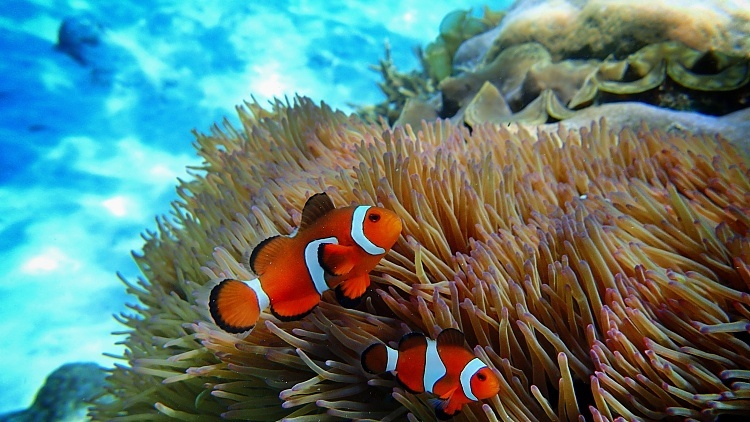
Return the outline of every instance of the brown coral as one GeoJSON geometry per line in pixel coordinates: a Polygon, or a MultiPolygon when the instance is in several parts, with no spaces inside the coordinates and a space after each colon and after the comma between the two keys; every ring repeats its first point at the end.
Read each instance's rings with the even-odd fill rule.
{"type": "MultiPolygon", "coordinates": [[[[747,108],[750,97],[750,4],[745,0],[734,2],[709,1],[690,4],[668,0],[657,0],[639,5],[619,0],[520,0],[515,2],[495,27],[462,42],[443,77],[428,79],[436,88],[436,92],[421,91],[402,95],[385,71],[382,87],[389,100],[377,107],[393,122],[417,124],[436,115],[473,125],[484,122],[554,122],[574,117],[581,108],[614,102],[633,101],[671,109],[721,116],[747,108]],[[491,100],[475,98],[488,93],[480,89],[488,82],[493,84],[505,104],[497,110],[492,109],[498,96],[490,92],[491,100]],[[477,120],[477,116],[487,116],[486,120],[477,120]],[[476,111],[479,103],[485,108],[476,111]]],[[[431,61],[423,61],[424,75],[435,74],[431,61]]],[[[408,80],[423,81],[421,74],[411,73],[408,80]]]]}
{"type": "MultiPolygon", "coordinates": [[[[485,64],[456,76],[444,79],[439,86],[444,104],[450,104],[458,110],[454,120],[463,121],[471,126],[487,122],[511,122],[542,123],[566,119],[575,115],[577,109],[594,104],[624,101],[639,101],[673,109],[697,110],[707,114],[721,115],[745,108],[750,90],[750,61],[746,58],[710,51],[702,53],[674,41],[649,45],[631,54],[625,60],[565,60],[553,63],[549,54],[540,43],[528,43],[509,47],[485,64]],[[500,97],[510,108],[498,106],[482,97],[489,96],[493,98],[500,97]],[[487,83],[492,84],[496,92],[488,93],[487,83]],[[475,116],[486,116],[485,120],[477,120],[475,116]]],[[[401,122],[416,122],[402,117],[401,122]]]]}
{"type": "Polygon", "coordinates": [[[128,327],[126,362],[110,376],[111,390],[118,400],[95,408],[96,419],[135,420],[181,419],[316,420],[351,418],[428,420],[433,417],[424,395],[413,396],[397,387],[391,377],[371,378],[358,366],[359,353],[374,340],[395,341],[406,331],[419,330],[434,336],[442,327],[462,328],[470,344],[502,377],[501,393],[490,401],[465,406],[460,420],[577,420],[581,414],[596,420],[680,418],[711,420],[718,415],[750,412],[750,348],[746,340],[750,318],[750,176],[746,160],[720,138],[668,135],[647,130],[614,132],[601,122],[575,132],[510,132],[503,126],[477,126],[472,133],[443,121],[424,125],[418,130],[373,126],[299,98],[294,105],[277,103],[271,113],[252,105],[240,111],[242,130],[227,126],[199,136],[197,144],[205,164],[192,181],[181,183],[172,221],[161,220],[158,232],[149,234],[143,255],[136,256],[147,280],[128,287],[143,302],[123,321],[128,327]],[[270,234],[292,232],[306,197],[324,189],[338,206],[354,202],[378,204],[398,212],[404,223],[403,236],[373,273],[375,290],[358,310],[343,309],[328,297],[307,319],[286,324],[269,319],[244,340],[222,332],[208,321],[203,284],[225,276],[250,277],[240,257],[270,234]]]}
{"type": "Polygon", "coordinates": [[[531,41],[543,44],[557,60],[567,57],[604,58],[612,54],[621,58],[645,46],[665,41],[676,41],[698,51],[718,50],[743,55],[750,53],[750,43],[747,38],[750,28],[750,2],[743,0],[728,1],[706,0],[699,2],[688,2],[668,0],[654,0],[642,3],[619,0],[519,0],[514,3],[506,17],[489,37],[495,38],[495,48],[502,49],[509,46],[531,41]]]}

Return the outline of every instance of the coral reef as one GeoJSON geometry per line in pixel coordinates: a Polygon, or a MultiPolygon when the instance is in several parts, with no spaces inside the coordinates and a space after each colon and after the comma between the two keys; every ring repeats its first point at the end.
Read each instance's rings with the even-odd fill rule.
{"type": "MultiPolygon", "coordinates": [[[[676,110],[685,110],[714,115],[724,115],[748,107],[750,100],[750,3],[709,2],[687,5],[666,1],[656,1],[636,7],[628,2],[613,0],[567,1],[559,0],[526,0],[516,2],[492,29],[463,41],[450,61],[451,69],[445,70],[445,63],[423,59],[424,72],[408,74],[415,84],[434,86],[435,90],[392,94],[384,105],[391,123],[396,121],[416,125],[423,119],[438,116],[473,126],[486,121],[498,123],[516,122],[541,123],[560,121],[574,116],[578,110],[594,105],[626,101],[642,102],[676,110]]],[[[392,81],[383,70],[385,91],[395,91],[392,81]]]]}
{"type": "Polygon", "coordinates": [[[392,377],[367,375],[359,365],[359,355],[371,342],[395,342],[408,331],[421,331],[434,338],[442,328],[461,328],[475,352],[501,376],[501,393],[489,400],[465,406],[457,420],[579,420],[580,414],[599,422],[620,416],[630,420],[712,420],[718,416],[750,412],[750,347],[746,339],[750,324],[750,174],[745,157],[721,138],[648,130],[612,130],[602,121],[579,130],[533,131],[525,127],[478,125],[472,130],[443,121],[389,129],[298,98],[292,104],[277,102],[269,112],[252,103],[239,110],[242,127],[216,127],[210,135],[197,134],[196,147],[206,163],[178,187],[180,198],[170,219],[159,219],[159,231],[147,233],[143,253],[135,257],[146,278],[127,287],[142,302],[132,307],[134,315],[124,315],[126,354],[108,379],[115,402],[100,403],[91,414],[97,420],[330,420],[338,419],[429,420],[434,417],[425,395],[413,395],[398,387],[392,377]],[[220,331],[208,317],[206,286],[223,277],[251,277],[242,255],[268,235],[290,233],[299,221],[299,210],[311,193],[325,190],[337,206],[353,203],[377,204],[395,211],[404,222],[403,235],[372,274],[373,290],[358,309],[344,309],[327,296],[311,315],[300,321],[282,323],[269,316],[244,339],[220,331]]]}
{"type": "Polygon", "coordinates": [[[527,43],[507,48],[490,61],[474,70],[446,79],[439,85],[445,110],[447,104],[459,108],[453,118],[471,126],[485,122],[502,123],[516,121],[540,123],[567,119],[575,115],[575,110],[594,104],[627,101],[638,101],[672,109],[697,111],[705,114],[722,115],[747,107],[750,91],[750,57],[735,56],[712,51],[702,53],[675,42],[664,42],[646,46],[622,60],[607,59],[602,61],[570,59],[552,63],[552,55],[539,43],[527,43]]]}
{"type": "Polygon", "coordinates": [[[393,62],[391,56],[390,45],[386,41],[385,50],[385,57],[381,59],[378,65],[372,65],[371,69],[380,73],[384,80],[378,84],[386,99],[380,104],[360,106],[357,113],[366,120],[374,123],[383,118],[390,122],[397,122],[401,115],[405,119],[419,121],[418,119],[434,120],[437,116],[436,110],[440,102],[435,100],[433,105],[424,105],[426,98],[432,97],[436,90],[434,81],[420,72],[413,70],[407,73],[398,71],[393,62]],[[419,114],[415,113],[414,107],[409,106],[412,102],[419,107],[419,114]]]}
{"type": "Polygon", "coordinates": [[[515,2],[506,14],[506,18],[490,33],[484,35],[484,42],[492,44],[490,56],[494,57],[496,52],[513,45],[529,42],[538,42],[551,52],[555,61],[566,57],[602,59],[612,54],[621,58],[648,45],[665,41],[675,41],[699,51],[721,51],[745,56],[750,50],[750,40],[746,37],[750,30],[750,2],[743,0],[734,1],[708,0],[697,3],[688,3],[672,0],[655,0],[637,4],[620,0],[522,0],[515,2]]]}
{"type": "Polygon", "coordinates": [[[430,105],[425,104],[427,98],[434,98],[435,86],[453,72],[453,58],[460,46],[468,39],[496,26],[505,14],[501,11],[493,11],[484,6],[481,17],[474,16],[471,10],[455,10],[444,17],[440,24],[438,38],[426,46],[424,51],[419,47],[415,50],[422,64],[422,71],[399,72],[392,62],[388,41],[385,46],[385,58],[370,68],[380,73],[384,81],[378,84],[387,99],[379,104],[360,106],[358,112],[363,118],[374,122],[383,117],[392,123],[399,121],[418,121],[422,118],[432,120],[436,117],[440,102],[434,99],[430,105]]]}
{"type": "Polygon", "coordinates": [[[464,41],[497,26],[504,15],[503,11],[494,12],[485,6],[481,17],[474,17],[471,10],[456,10],[445,16],[441,22],[437,39],[426,47],[422,55],[422,60],[430,78],[438,82],[451,75],[454,55],[464,41]]]}

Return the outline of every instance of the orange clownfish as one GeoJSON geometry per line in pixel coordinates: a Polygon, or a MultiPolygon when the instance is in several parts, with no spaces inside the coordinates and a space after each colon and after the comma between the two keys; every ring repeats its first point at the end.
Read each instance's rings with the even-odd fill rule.
{"type": "Polygon", "coordinates": [[[429,392],[438,396],[440,400],[434,400],[436,416],[441,419],[448,419],[458,414],[464,404],[492,397],[499,393],[499,380],[494,372],[475,355],[465,342],[464,334],[457,329],[449,328],[442,331],[435,341],[420,333],[410,333],[402,337],[396,351],[381,342],[371,345],[362,353],[361,362],[364,370],[373,374],[379,374],[388,371],[394,373],[398,381],[408,390],[413,393],[429,392]]]}
{"type": "Polygon", "coordinates": [[[303,209],[300,226],[289,236],[274,236],[266,239],[256,246],[249,258],[249,266],[258,278],[247,281],[226,278],[212,289],[209,300],[210,313],[218,326],[229,333],[243,333],[253,328],[261,312],[270,306],[271,314],[284,321],[300,319],[310,312],[320,302],[321,296],[326,290],[335,289],[337,298],[344,305],[356,303],[365,292],[370,283],[369,273],[380,261],[396,241],[402,231],[402,223],[398,216],[390,210],[372,206],[354,206],[335,208],[329,197],[324,193],[318,193],[308,199],[303,209]]]}

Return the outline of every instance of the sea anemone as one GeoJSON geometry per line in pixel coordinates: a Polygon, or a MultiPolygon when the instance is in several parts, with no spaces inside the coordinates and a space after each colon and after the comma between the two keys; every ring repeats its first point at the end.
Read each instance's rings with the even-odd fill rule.
{"type": "Polygon", "coordinates": [[[414,395],[402,390],[392,377],[368,375],[359,365],[359,354],[374,341],[396,342],[405,333],[418,330],[434,338],[442,328],[460,328],[477,355],[500,374],[501,391],[495,398],[465,406],[457,420],[588,420],[715,419],[718,415],[750,413],[750,294],[750,172],[745,158],[720,137],[673,135],[647,129],[614,131],[602,120],[578,131],[538,132],[522,127],[479,125],[471,130],[440,120],[417,128],[373,125],[299,97],[292,102],[276,102],[270,112],[253,103],[238,109],[242,128],[226,124],[209,135],[197,134],[197,149],[205,162],[188,181],[181,181],[171,218],[158,220],[158,231],[147,233],[143,253],[135,256],[145,278],[137,283],[124,282],[141,303],[120,318],[126,326],[124,365],[117,365],[108,380],[114,401],[100,403],[92,412],[95,419],[140,420],[285,419],[299,421],[338,419],[429,420],[435,417],[426,394],[414,395]],[[328,293],[313,313],[301,321],[281,322],[268,315],[245,339],[223,332],[212,323],[205,303],[207,286],[224,277],[251,278],[243,257],[260,241],[273,234],[289,234],[299,221],[302,205],[311,194],[325,190],[336,205],[375,204],[395,211],[403,219],[403,235],[372,274],[372,290],[358,309],[342,309],[328,293]]]}

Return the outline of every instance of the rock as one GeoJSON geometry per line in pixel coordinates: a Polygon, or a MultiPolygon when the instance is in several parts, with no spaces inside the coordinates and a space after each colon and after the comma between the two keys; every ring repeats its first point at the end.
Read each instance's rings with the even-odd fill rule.
{"type": "Polygon", "coordinates": [[[560,128],[576,130],[581,127],[588,127],[592,120],[598,120],[603,117],[607,120],[608,126],[612,128],[621,128],[628,127],[637,131],[645,123],[650,128],[663,130],[669,133],[689,133],[714,136],[718,134],[726,139],[744,153],[745,157],[750,165],[750,116],[750,107],[721,117],[703,115],[699,113],[670,110],[642,103],[626,102],[590,107],[580,111],[573,117],[557,123],[541,125],[540,129],[549,132],[557,132],[560,128]]]}
{"type": "Polygon", "coordinates": [[[139,84],[143,78],[139,65],[131,53],[113,39],[102,23],[94,17],[86,15],[68,17],[63,20],[58,31],[58,41],[56,45],[57,50],[69,56],[82,65],[91,69],[92,81],[105,86],[110,86],[114,83],[129,84],[139,84]]]}
{"type": "Polygon", "coordinates": [[[90,16],[76,16],[64,18],[58,31],[58,41],[57,46],[58,50],[70,56],[80,63],[86,65],[91,65],[97,54],[96,50],[102,47],[102,38],[104,34],[104,28],[102,24],[90,16]]]}
{"type": "Polygon", "coordinates": [[[67,422],[88,421],[87,414],[89,403],[103,392],[105,383],[106,371],[95,363],[70,363],[62,366],[49,375],[45,383],[38,392],[33,403],[28,409],[0,416],[0,422],[67,422]]]}

